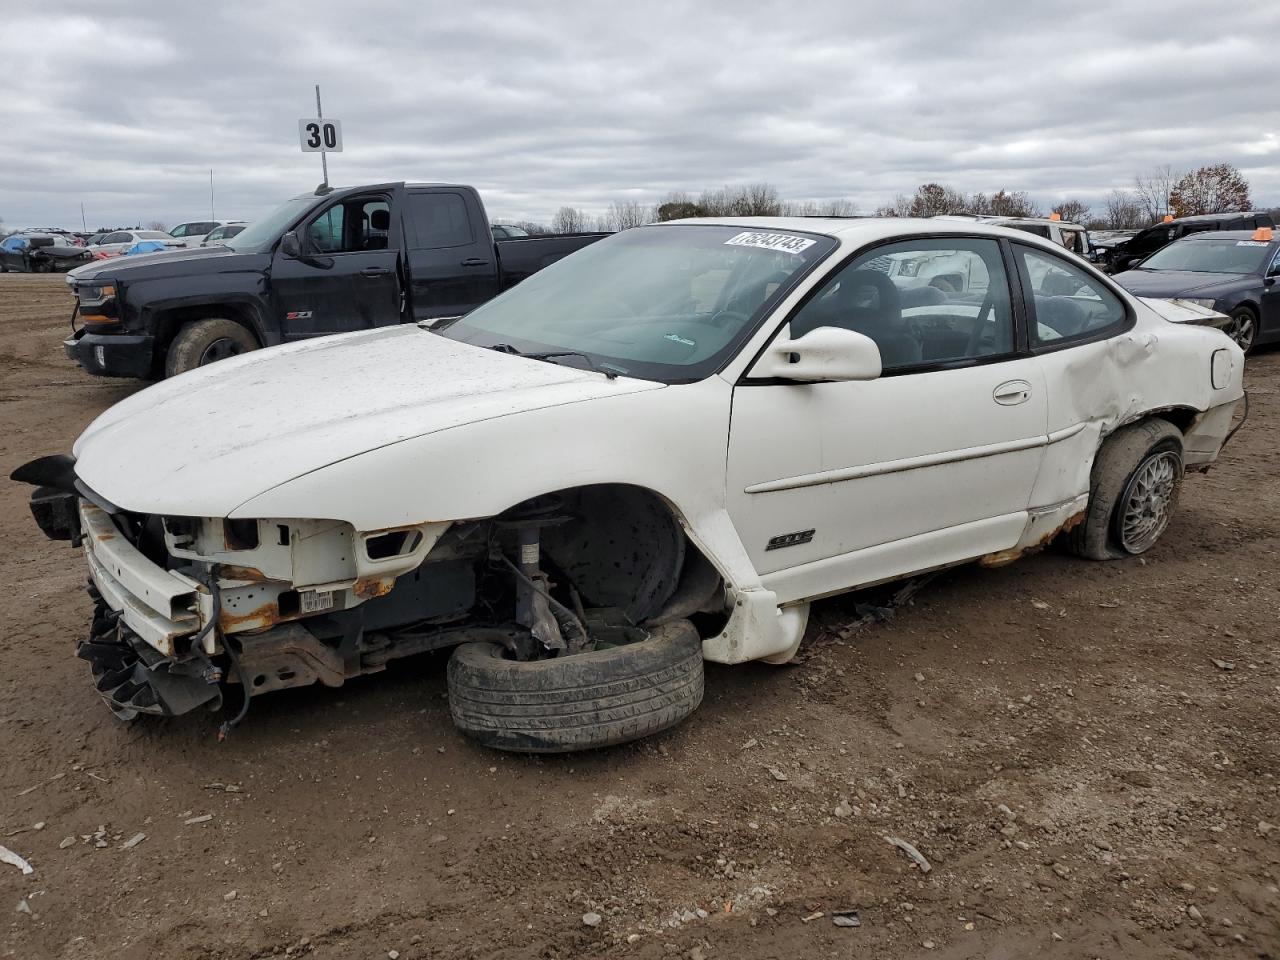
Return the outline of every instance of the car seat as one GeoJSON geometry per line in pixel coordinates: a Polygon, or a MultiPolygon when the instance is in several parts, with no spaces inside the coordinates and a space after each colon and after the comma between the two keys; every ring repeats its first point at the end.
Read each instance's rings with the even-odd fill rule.
{"type": "Polygon", "coordinates": [[[390,223],[389,209],[376,209],[371,212],[369,220],[370,229],[379,233],[369,235],[365,240],[364,250],[382,250],[388,248],[388,234],[390,223]]]}
{"type": "Polygon", "coordinates": [[[876,342],[881,352],[882,364],[887,367],[904,365],[921,361],[921,349],[918,340],[904,331],[901,310],[901,296],[897,287],[887,275],[878,271],[859,269],[841,275],[839,284],[825,322],[816,325],[840,327],[864,334],[876,342]],[[869,291],[875,295],[868,298],[869,291]]]}

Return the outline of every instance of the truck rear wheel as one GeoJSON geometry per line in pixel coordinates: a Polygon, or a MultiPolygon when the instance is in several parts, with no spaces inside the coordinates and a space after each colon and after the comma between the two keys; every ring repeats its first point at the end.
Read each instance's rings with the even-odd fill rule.
{"type": "Polygon", "coordinates": [[[510,658],[501,644],[471,643],[457,647],[448,665],[448,695],[454,723],[462,732],[490,748],[527,753],[556,753],[591,749],[629,742],[674,726],[692,713],[702,701],[704,684],[701,642],[695,627],[686,619],[651,628],[647,640],[545,660],[521,661],[510,658]]]}
{"type": "Polygon", "coordinates": [[[232,320],[223,318],[208,318],[183,325],[169,347],[165,364],[165,376],[170,377],[236,355],[257,349],[261,346],[252,332],[242,325],[232,320]]]}

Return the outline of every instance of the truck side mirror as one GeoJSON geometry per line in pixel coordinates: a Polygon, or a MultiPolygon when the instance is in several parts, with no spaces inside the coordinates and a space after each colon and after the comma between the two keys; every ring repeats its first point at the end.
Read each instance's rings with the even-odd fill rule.
{"type": "Polygon", "coordinates": [[[300,242],[296,231],[288,231],[281,237],[280,248],[281,252],[284,256],[295,259],[299,259],[302,255],[300,242]]]}
{"type": "Polygon", "coordinates": [[[878,378],[882,370],[882,359],[878,345],[869,337],[848,329],[833,327],[819,327],[794,340],[786,336],[780,337],[769,346],[750,371],[750,377],[775,378],[803,382],[846,381],[866,381],[878,378]]]}

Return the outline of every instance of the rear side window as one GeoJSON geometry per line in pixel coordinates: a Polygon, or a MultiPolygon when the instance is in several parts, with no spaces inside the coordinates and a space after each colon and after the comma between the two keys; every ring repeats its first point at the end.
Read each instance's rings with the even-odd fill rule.
{"type": "Polygon", "coordinates": [[[1008,224],[1011,228],[1036,235],[1047,239],[1050,238],[1050,232],[1048,227],[1043,225],[1027,224],[1008,224]]]}
{"type": "Polygon", "coordinates": [[[448,192],[412,193],[408,199],[413,227],[411,235],[414,239],[413,249],[438,249],[468,245],[474,240],[465,200],[461,194],[448,192]]]}
{"type": "Polygon", "coordinates": [[[1074,342],[1094,339],[1125,327],[1128,318],[1124,303],[1099,281],[1077,265],[1050,253],[1018,244],[1015,248],[1027,295],[1032,347],[1058,347],[1074,342]]]}

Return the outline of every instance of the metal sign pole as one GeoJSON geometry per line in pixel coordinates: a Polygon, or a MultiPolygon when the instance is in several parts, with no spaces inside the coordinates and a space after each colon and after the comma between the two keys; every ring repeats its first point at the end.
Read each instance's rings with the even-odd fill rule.
{"type": "MultiPolygon", "coordinates": [[[[321,155],[323,179],[323,186],[327,189],[329,185],[328,180],[326,151],[323,148],[323,140],[322,142],[321,155]]],[[[320,86],[315,84],[317,111],[317,118],[323,120],[323,115],[321,104],[320,86]]]]}

